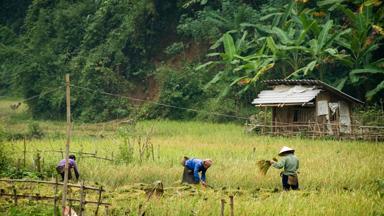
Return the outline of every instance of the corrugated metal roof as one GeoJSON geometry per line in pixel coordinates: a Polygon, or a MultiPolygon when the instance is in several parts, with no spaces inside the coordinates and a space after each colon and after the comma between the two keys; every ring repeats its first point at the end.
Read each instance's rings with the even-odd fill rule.
{"type": "Polygon", "coordinates": [[[324,82],[322,82],[318,80],[305,79],[301,80],[291,80],[279,79],[276,79],[272,80],[266,80],[262,82],[269,84],[270,85],[320,85],[324,82]]]}
{"type": "Polygon", "coordinates": [[[364,104],[365,103],[361,101],[337,89],[319,80],[312,80],[308,79],[298,80],[289,80],[277,79],[275,80],[270,80],[262,81],[265,83],[269,85],[290,85],[288,86],[297,85],[317,86],[318,86],[325,90],[329,91],[351,102],[360,104],[364,104]]]}
{"type": "Polygon", "coordinates": [[[268,104],[273,106],[274,105],[295,105],[299,104],[299,105],[307,103],[314,99],[318,95],[321,90],[314,87],[306,87],[299,85],[295,86],[277,86],[272,90],[265,90],[260,92],[257,98],[253,100],[252,104],[259,105],[264,105],[268,104]]]}

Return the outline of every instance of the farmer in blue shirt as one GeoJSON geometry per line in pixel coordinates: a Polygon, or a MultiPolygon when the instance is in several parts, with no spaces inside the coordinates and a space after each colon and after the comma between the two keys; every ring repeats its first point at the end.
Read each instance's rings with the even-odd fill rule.
{"type": "Polygon", "coordinates": [[[184,157],[182,161],[182,165],[184,166],[184,170],[182,182],[190,183],[192,184],[196,184],[200,183],[204,186],[206,186],[207,185],[206,180],[206,175],[205,175],[208,168],[212,165],[213,161],[210,159],[200,160],[202,159],[193,158],[189,159],[188,157],[184,157]],[[201,177],[199,176],[199,172],[201,172],[201,177]]]}

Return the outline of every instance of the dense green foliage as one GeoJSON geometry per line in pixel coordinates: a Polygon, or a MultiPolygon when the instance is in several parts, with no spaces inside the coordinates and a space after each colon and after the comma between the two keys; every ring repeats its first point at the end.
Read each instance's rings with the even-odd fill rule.
{"type": "Polygon", "coordinates": [[[5,206],[6,207],[1,206],[0,209],[1,212],[7,212],[7,215],[11,215],[11,216],[15,215],[20,216],[30,216],[28,215],[42,216],[51,215],[54,210],[53,211],[53,207],[47,204],[33,203],[32,201],[31,203],[27,203],[21,208],[18,206],[13,206],[9,207],[5,206]]]}
{"type": "MultiPolygon", "coordinates": [[[[100,121],[118,118],[139,113],[144,118],[168,118],[175,119],[206,118],[205,112],[215,112],[240,115],[248,113],[249,103],[261,88],[260,81],[269,78],[306,78],[319,79],[369,103],[377,103],[384,93],[383,25],[384,10],[380,1],[374,0],[364,1],[360,0],[348,1],[339,0],[310,2],[306,1],[195,0],[174,1],[158,0],[84,0],[78,1],[20,0],[16,1],[1,1],[0,26],[0,94],[20,95],[25,98],[40,95],[37,99],[27,101],[33,117],[48,118],[63,118],[65,114],[65,90],[49,91],[64,85],[64,74],[71,73],[71,84],[98,91],[91,91],[72,87],[72,110],[74,119],[89,121],[100,121]],[[136,98],[139,90],[143,99],[153,102],[139,104],[145,106],[138,109],[134,101],[100,93],[105,92],[136,98]],[[204,109],[200,113],[175,107],[194,109],[204,109]],[[156,81],[155,88],[149,84],[152,80],[156,81]]],[[[228,120],[216,116],[212,120],[228,120]]]]}
{"type": "MultiPolygon", "coordinates": [[[[211,46],[211,50],[220,51],[207,54],[212,60],[197,68],[210,67],[218,68],[218,72],[210,83],[227,82],[228,86],[243,85],[240,94],[249,90],[254,91],[251,87],[253,83],[258,84],[261,79],[270,77],[277,78],[309,78],[322,80],[363,99],[365,92],[367,100],[378,99],[382,96],[383,64],[384,60],[380,54],[380,44],[383,40],[383,32],[381,28],[383,13],[382,7],[374,7],[382,4],[379,2],[344,4],[340,1],[319,1],[317,5],[300,1],[293,1],[282,6],[265,5],[258,14],[257,21],[244,22],[226,32],[211,46]],[[361,4],[358,12],[351,8],[356,7],[361,4]]],[[[237,13],[241,13],[245,10],[237,9],[237,13]]],[[[219,23],[223,17],[216,17],[219,23]]]]}

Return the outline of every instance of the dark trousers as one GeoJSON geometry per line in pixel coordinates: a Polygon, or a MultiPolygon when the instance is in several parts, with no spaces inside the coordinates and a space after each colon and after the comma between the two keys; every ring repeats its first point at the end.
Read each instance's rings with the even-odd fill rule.
{"type": "MultiPolygon", "coordinates": [[[[59,167],[56,167],[57,172],[61,175],[62,179],[63,182],[64,180],[64,176],[65,174],[64,169],[65,171],[64,167],[57,166],[59,167]]],[[[69,169],[68,172],[68,180],[70,180],[72,176],[71,175],[71,169],[69,169]]]]}
{"type": "Polygon", "coordinates": [[[294,190],[298,190],[299,189],[299,185],[298,181],[296,185],[292,185],[288,184],[288,176],[283,174],[280,176],[282,177],[282,181],[283,189],[286,190],[290,190],[290,189],[294,190]]]}
{"type": "Polygon", "coordinates": [[[194,177],[194,175],[193,170],[191,170],[186,167],[184,167],[184,169],[182,179],[182,183],[197,184],[200,182],[195,182],[194,177]]]}

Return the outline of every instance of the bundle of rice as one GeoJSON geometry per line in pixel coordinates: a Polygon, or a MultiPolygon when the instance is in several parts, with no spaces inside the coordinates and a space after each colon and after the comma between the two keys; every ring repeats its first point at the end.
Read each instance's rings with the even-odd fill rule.
{"type": "MultiPolygon", "coordinates": [[[[258,162],[257,160],[257,165],[259,168],[260,171],[263,175],[267,175],[266,174],[268,170],[272,164],[271,164],[270,160],[259,160],[258,162]]],[[[277,161],[277,159],[275,158],[272,159],[275,161],[277,161]]]]}

